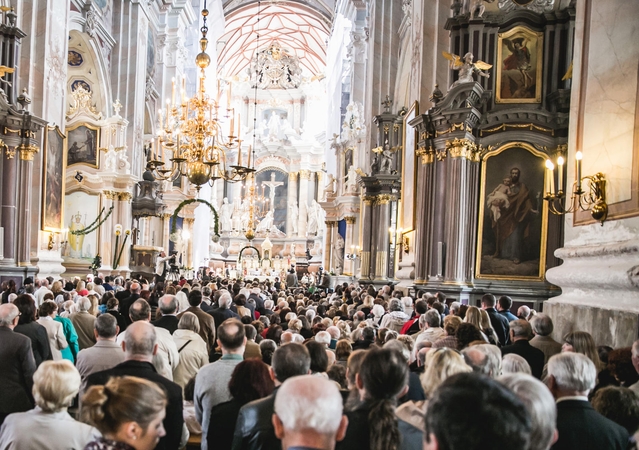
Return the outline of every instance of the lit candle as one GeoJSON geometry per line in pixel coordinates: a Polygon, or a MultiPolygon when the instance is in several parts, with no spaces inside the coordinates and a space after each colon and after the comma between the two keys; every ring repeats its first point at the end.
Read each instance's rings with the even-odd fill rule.
{"type": "Polygon", "coordinates": [[[166,123],[167,129],[169,125],[170,107],[170,102],[171,101],[167,100],[166,105],[166,123]]]}
{"type": "Polygon", "coordinates": [[[560,155],[557,160],[558,170],[558,186],[559,192],[563,192],[563,172],[564,158],[560,155]]]}
{"type": "Polygon", "coordinates": [[[582,175],[581,168],[582,170],[581,164],[583,156],[582,152],[581,151],[577,151],[575,156],[576,160],[576,166],[577,186],[577,190],[580,191],[581,189],[581,183],[582,175]]]}
{"type": "Polygon", "coordinates": [[[242,144],[238,145],[238,166],[242,166],[242,150],[241,145],[242,144]]]}
{"type": "Polygon", "coordinates": [[[175,77],[173,77],[172,80],[172,86],[171,103],[173,105],[175,105],[175,90],[176,86],[175,77]]]}
{"type": "Polygon", "coordinates": [[[248,162],[247,167],[251,168],[251,162],[252,146],[249,145],[248,154],[248,162]]]}
{"type": "Polygon", "coordinates": [[[218,77],[217,84],[217,90],[216,103],[216,107],[218,107],[219,106],[221,89],[220,80],[218,77]]]}
{"type": "Polygon", "coordinates": [[[238,114],[238,118],[237,135],[237,140],[239,143],[240,139],[241,123],[241,116],[242,115],[238,114]]]}
{"type": "Polygon", "coordinates": [[[185,103],[186,99],[186,84],[185,86],[186,81],[186,77],[184,76],[182,79],[182,103],[185,103]]]}
{"type": "Polygon", "coordinates": [[[234,112],[235,111],[231,110],[231,115],[229,131],[229,138],[233,136],[234,128],[234,112]]]}
{"type": "Polygon", "coordinates": [[[546,166],[548,170],[547,176],[549,179],[549,185],[548,192],[552,194],[554,194],[555,190],[554,189],[554,165],[550,159],[546,159],[546,166]]]}

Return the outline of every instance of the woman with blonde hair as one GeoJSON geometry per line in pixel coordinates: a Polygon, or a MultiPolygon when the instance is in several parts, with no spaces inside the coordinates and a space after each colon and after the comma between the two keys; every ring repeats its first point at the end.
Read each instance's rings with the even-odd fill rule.
{"type": "Polygon", "coordinates": [[[596,345],[590,333],[582,331],[573,331],[564,336],[564,343],[562,346],[562,352],[574,352],[583,354],[589,358],[594,363],[598,373],[606,367],[600,360],[596,345]]]}
{"type": "Polygon", "coordinates": [[[498,342],[498,337],[496,333],[492,327],[489,316],[486,310],[480,309],[481,319],[481,326],[480,328],[487,337],[490,344],[497,345],[499,341],[498,342]]]}
{"type": "Polygon", "coordinates": [[[469,306],[464,319],[464,322],[469,323],[473,325],[479,329],[485,341],[489,342],[488,336],[484,332],[482,328],[482,319],[481,310],[475,306],[469,306]]]}
{"type": "Polygon", "coordinates": [[[91,294],[86,297],[91,301],[91,306],[87,312],[95,317],[97,317],[100,312],[99,307],[99,301],[97,295],[91,294]]]}
{"type": "Polygon", "coordinates": [[[0,431],[0,448],[4,450],[23,449],[48,449],[52,450],[81,449],[89,442],[99,436],[99,431],[88,425],[76,421],[68,414],[67,409],[73,401],[79,390],[81,382],[80,374],[70,361],[65,360],[46,361],[41,364],[33,375],[33,391],[36,407],[28,412],[10,414],[4,422],[0,431]]]}
{"type": "Polygon", "coordinates": [[[136,450],[150,450],[155,448],[160,439],[166,435],[163,423],[167,401],[166,394],[157,384],[141,378],[127,376],[111,378],[105,385],[91,386],[83,397],[81,415],[84,421],[94,426],[102,433],[102,437],[94,440],[85,446],[85,450],[116,450],[132,448],[136,450]]]}

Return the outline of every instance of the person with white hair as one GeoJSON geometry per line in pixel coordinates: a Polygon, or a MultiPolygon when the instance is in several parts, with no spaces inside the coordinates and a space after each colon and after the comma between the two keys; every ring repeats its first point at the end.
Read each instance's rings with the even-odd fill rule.
{"type": "Polygon", "coordinates": [[[557,415],[556,406],[552,395],[544,384],[530,375],[522,373],[509,373],[498,378],[498,381],[513,392],[523,402],[531,417],[532,425],[530,450],[546,450],[550,449],[551,445],[556,442],[558,435],[556,428],[556,421],[557,415]]]}
{"type": "Polygon", "coordinates": [[[35,399],[36,407],[30,411],[12,414],[8,416],[0,430],[0,446],[3,450],[24,449],[50,449],[55,450],[82,449],[92,440],[100,436],[99,431],[91,426],[74,420],[67,411],[79,391],[81,381],[80,374],[69,360],[44,361],[38,368],[33,376],[33,395],[35,399]]]}
{"type": "Polygon", "coordinates": [[[502,373],[505,374],[518,373],[522,373],[532,375],[530,366],[526,360],[522,356],[512,353],[503,356],[502,361],[502,373]]]}
{"type": "Polygon", "coordinates": [[[208,313],[213,316],[215,324],[216,330],[227,319],[232,318],[236,318],[239,320],[239,315],[231,310],[231,307],[233,303],[232,297],[229,291],[225,290],[220,290],[221,293],[218,299],[218,303],[219,307],[212,310],[208,313]]]}
{"type": "Polygon", "coordinates": [[[402,303],[399,299],[391,299],[388,306],[389,312],[382,317],[380,324],[379,323],[380,328],[388,328],[395,331],[400,332],[404,324],[409,318],[404,311],[404,307],[402,303]]]}
{"type": "Polygon", "coordinates": [[[334,450],[336,441],[341,441],[345,435],[349,419],[343,414],[342,398],[335,383],[326,379],[309,375],[304,375],[287,379],[281,386],[275,399],[273,422],[276,437],[281,440],[283,450],[298,448],[309,448],[321,450],[334,450]]]}
{"type": "Polygon", "coordinates": [[[553,450],[572,450],[595,449],[624,450],[628,448],[629,434],[626,429],[603,416],[594,410],[588,400],[588,394],[595,386],[597,375],[597,371],[594,364],[587,356],[573,352],[565,352],[553,356],[548,360],[546,383],[557,403],[557,428],[559,435],[557,442],[553,445],[553,450]]]}
{"type": "Polygon", "coordinates": [[[96,317],[88,312],[91,307],[91,300],[86,297],[80,297],[76,304],[78,312],[71,314],[69,317],[78,335],[78,343],[80,350],[91,347],[97,342],[94,335],[94,329],[96,317]]]}
{"type": "Polygon", "coordinates": [[[408,296],[406,296],[401,298],[401,301],[403,305],[405,314],[410,318],[413,314],[414,309],[413,306],[413,301],[412,297],[408,296]]]}
{"type": "Polygon", "coordinates": [[[554,340],[551,336],[554,329],[553,322],[551,318],[547,314],[539,313],[530,320],[531,327],[535,336],[529,341],[530,345],[542,351],[545,356],[545,364],[550,357],[561,352],[562,344],[554,340]]]}
{"type": "Polygon", "coordinates": [[[494,379],[501,375],[501,368],[502,358],[500,349],[496,346],[491,344],[481,344],[467,347],[461,351],[467,364],[472,368],[475,373],[482,374],[494,379]]]}
{"type": "Polygon", "coordinates": [[[334,326],[329,326],[326,330],[329,334],[331,338],[330,344],[329,345],[329,349],[334,350],[337,343],[341,335],[341,331],[338,327],[333,325],[334,326]]]}
{"type": "Polygon", "coordinates": [[[330,345],[331,341],[331,335],[326,331],[319,331],[315,336],[315,341],[323,345],[328,349],[330,345]]]}
{"type": "Polygon", "coordinates": [[[431,309],[419,317],[419,324],[421,331],[414,337],[416,345],[423,341],[427,341],[431,343],[434,343],[444,336],[445,332],[441,325],[441,316],[437,310],[431,309]]]}

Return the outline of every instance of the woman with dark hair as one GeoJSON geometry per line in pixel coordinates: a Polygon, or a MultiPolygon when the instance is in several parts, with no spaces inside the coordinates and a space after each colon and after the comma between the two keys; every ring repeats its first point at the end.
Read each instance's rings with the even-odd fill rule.
{"type": "Polygon", "coordinates": [[[395,410],[397,399],[405,394],[408,388],[409,369],[405,359],[398,351],[388,348],[373,348],[367,352],[363,360],[356,379],[357,388],[360,394],[360,403],[346,413],[349,423],[345,438],[335,446],[336,450],[347,449],[395,450],[400,448],[402,437],[399,430],[395,410]]]}
{"type": "Polygon", "coordinates": [[[14,295],[16,292],[16,284],[14,280],[10,279],[6,284],[6,287],[2,293],[2,303],[8,303],[9,301],[9,295],[13,293],[14,295]]]}
{"type": "Polygon", "coordinates": [[[461,323],[455,333],[456,341],[457,339],[457,349],[461,351],[468,346],[471,342],[478,341],[485,343],[484,339],[481,332],[478,327],[470,323],[461,323]]]}
{"type": "Polygon", "coordinates": [[[299,315],[298,318],[302,323],[302,327],[299,334],[303,336],[305,338],[303,339],[308,339],[312,337],[314,335],[307,317],[304,315],[299,315]]]}
{"type": "Polygon", "coordinates": [[[268,366],[258,359],[249,359],[240,363],[235,367],[228,385],[232,400],[214,406],[211,411],[207,437],[208,448],[215,448],[226,449],[231,448],[237,419],[241,407],[251,401],[266,397],[274,391],[274,384],[269,374],[268,366]]]}
{"type": "Polygon", "coordinates": [[[265,337],[265,339],[268,339],[273,340],[279,347],[281,337],[283,330],[281,326],[279,325],[270,325],[266,332],[265,337]]]}
{"type": "Polygon", "coordinates": [[[31,296],[27,294],[21,294],[12,302],[20,311],[19,323],[13,330],[30,338],[32,343],[32,350],[37,368],[44,360],[52,360],[52,355],[49,343],[48,335],[46,330],[43,326],[36,322],[36,307],[35,302],[31,296]]]}
{"type": "Polygon", "coordinates": [[[249,316],[247,317],[251,318],[251,310],[247,307],[246,306],[246,299],[245,295],[241,294],[239,294],[234,297],[233,301],[236,307],[237,313],[240,317],[249,316]]]}

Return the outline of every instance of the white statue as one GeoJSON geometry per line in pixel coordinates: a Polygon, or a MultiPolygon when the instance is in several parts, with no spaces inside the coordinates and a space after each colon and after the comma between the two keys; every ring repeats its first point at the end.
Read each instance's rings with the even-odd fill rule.
{"type": "Polygon", "coordinates": [[[296,201],[297,200],[291,200],[289,203],[288,207],[289,219],[292,225],[292,232],[295,234],[299,233],[298,232],[298,228],[299,208],[296,201]]]}
{"type": "Polygon", "coordinates": [[[262,219],[256,228],[256,232],[269,232],[273,226],[273,221],[274,215],[272,210],[268,211],[264,218],[262,219]]]}
{"type": "Polygon", "coordinates": [[[354,165],[351,165],[348,171],[346,185],[346,193],[352,194],[356,194],[357,192],[357,173],[354,165]]]}
{"type": "Polygon", "coordinates": [[[318,230],[317,210],[314,204],[311,204],[307,209],[307,234],[316,234],[318,230]]]}
{"type": "Polygon", "coordinates": [[[458,80],[453,83],[450,87],[451,89],[457,85],[474,81],[474,74],[487,78],[491,75],[485,71],[493,67],[491,66],[493,65],[480,61],[473,62],[474,56],[471,52],[466,53],[463,58],[458,55],[452,54],[444,51],[442,53],[444,57],[450,61],[450,68],[453,70],[458,70],[459,72],[458,80]]]}
{"type": "Polygon", "coordinates": [[[115,151],[114,150],[113,146],[110,146],[109,150],[106,152],[104,164],[104,168],[103,170],[107,172],[116,172],[117,155],[115,151]]]}
{"type": "Polygon", "coordinates": [[[234,206],[228,202],[228,198],[225,197],[223,200],[223,204],[220,208],[220,222],[222,232],[231,231],[232,227],[232,215],[234,206]]]}
{"type": "Polygon", "coordinates": [[[317,201],[313,200],[313,206],[316,212],[317,223],[318,233],[322,230],[324,229],[325,222],[326,218],[326,213],[324,209],[322,207],[317,201]]]}
{"type": "Polygon", "coordinates": [[[274,140],[279,139],[280,129],[281,129],[280,116],[275,112],[277,111],[272,111],[271,117],[269,118],[268,125],[269,135],[269,139],[274,140]]]}
{"type": "Polygon", "coordinates": [[[334,248],[333,257],[333,266],[337,274],[341,274],[343,270],[344,256],[344,248],[345,244],[344,240],[341,235],[338,234],[335,243],[333,247],[334,248]]]}

